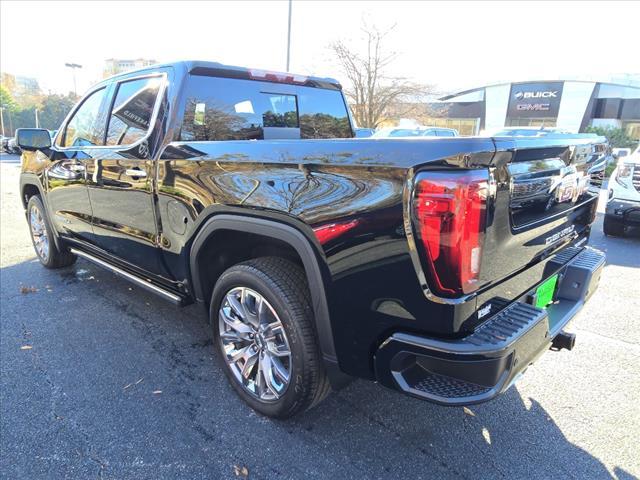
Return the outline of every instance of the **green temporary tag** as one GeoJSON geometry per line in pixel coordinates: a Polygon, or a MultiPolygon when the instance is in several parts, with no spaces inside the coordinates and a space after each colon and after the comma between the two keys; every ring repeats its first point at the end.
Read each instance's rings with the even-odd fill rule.
{"type": "Polygon", "coordinates": [[[544,308],[553,301],[553,297],[558,278],[557,274],[551,277],[541,284],[536,290],[536,301],[535,306],[539,308],[544,308]]]}

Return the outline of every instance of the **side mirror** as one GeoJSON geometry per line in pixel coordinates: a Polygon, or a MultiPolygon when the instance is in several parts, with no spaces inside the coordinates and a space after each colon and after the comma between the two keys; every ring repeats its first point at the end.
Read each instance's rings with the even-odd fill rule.
{"type": "Polygon", "coordinates": [[[43,150],[51,147],[51,137],[48,130],[35,128],[21,128],[16,130],[15,139],[16,137],[16,144],[23,150],[28,151],[43,150]]]}

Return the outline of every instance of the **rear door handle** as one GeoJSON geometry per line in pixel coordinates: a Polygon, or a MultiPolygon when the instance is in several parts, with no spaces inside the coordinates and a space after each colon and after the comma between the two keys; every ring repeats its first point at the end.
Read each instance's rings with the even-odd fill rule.
{"type": "Polygon", "coordinates": [[[134,177],[142,178],[147,176],[147,175],[146,171],[139,169],[136,168],[132,169],[126,169],[125,173],[127,176],[134,177]]]}

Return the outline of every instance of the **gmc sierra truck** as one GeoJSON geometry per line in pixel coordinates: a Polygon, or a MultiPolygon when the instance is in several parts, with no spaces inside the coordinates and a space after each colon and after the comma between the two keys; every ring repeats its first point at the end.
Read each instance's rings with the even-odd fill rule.
{"type": "Polygon", "coordinates": [[[20,191],[36,254],[46,268],[66,267],[81,256],[180,306],[197,301],[205,307],[219,358],[234,389],[255,411],[282,419],[309,408],[354,377],[369,379],[419,398],[445,405],[464,405],[487,401],[502,393],[547,349],[573,348],[574,336],[562,330],[596,290],[605,256],[587,245],[599,193],[589,185],[588,167],[602,151],[602,138],[531,139],[466,137],[399,139],[354,138],[354,129],[341,87],[336,80],[246,69],[207,62],[182,62],[151,67],[106,79],[90,90],[70,113],[52,141],[47,130],[21,129],[16,137],[23,152],[20,191]]]}

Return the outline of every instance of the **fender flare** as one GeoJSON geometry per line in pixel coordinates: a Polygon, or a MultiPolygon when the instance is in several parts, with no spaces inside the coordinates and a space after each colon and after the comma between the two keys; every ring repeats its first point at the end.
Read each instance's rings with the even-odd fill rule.
{"type": "Polygon", "coordinates": [[[347,382],[347,377],[339,371],[332,328],[330,321],[325,285],[319,259],[320,255],[310,239],[301,231],[288,223],[245,215],[220,213],[206,220],[194,239],[189,256],[189,263],[192,285],[195,296],[198,301],[204,301],[204,294],[199,275],[198,255],[207,240],[215,231],[228,230],[251,233],[280,240],[291,246],[298,254],[302,261],[311,294],[316,330],[321,353],[331,382],[333,386],[340,386],[347,382]]]}

